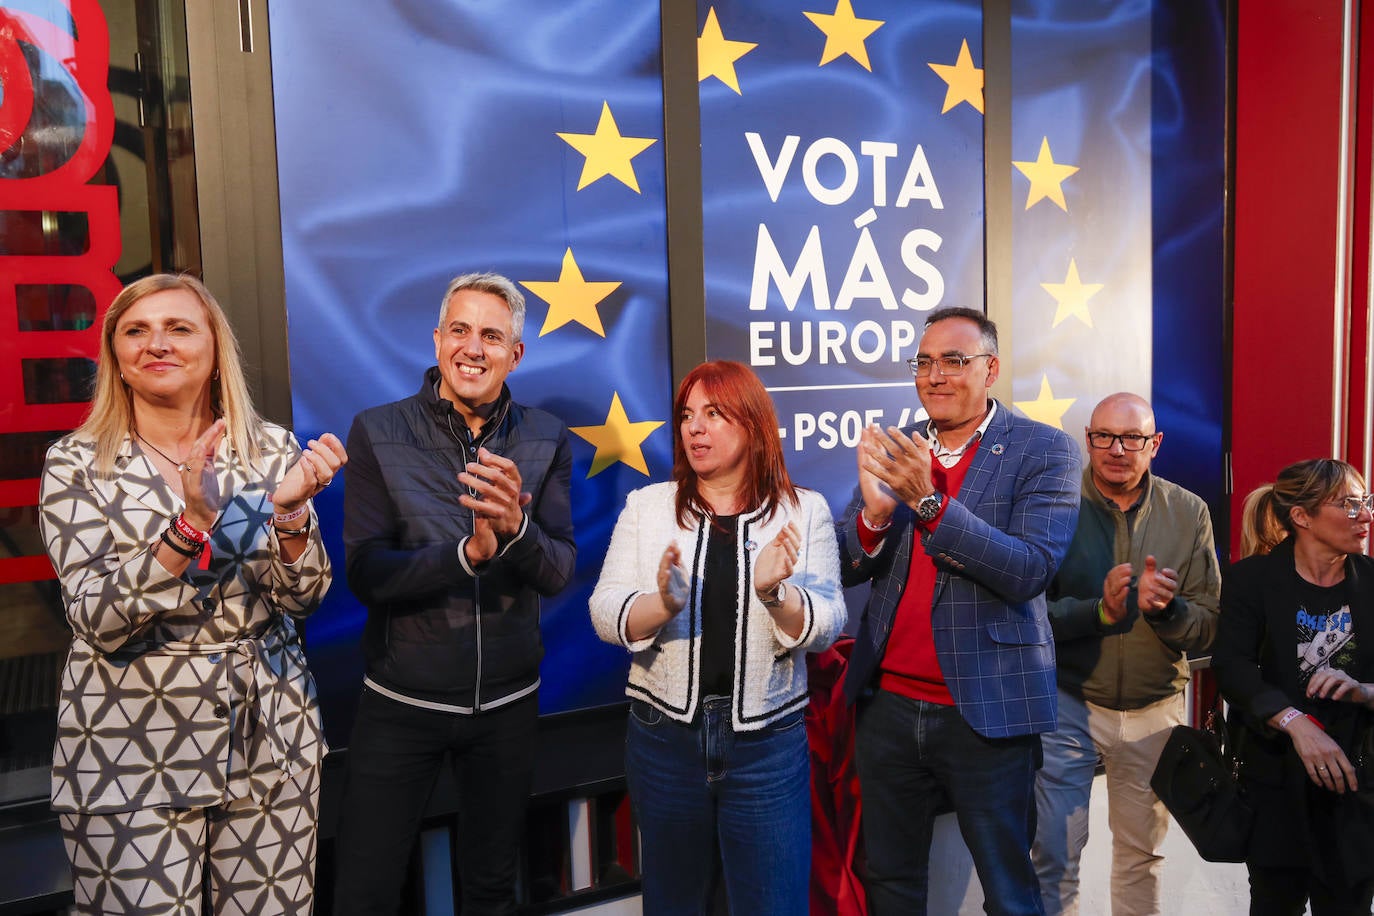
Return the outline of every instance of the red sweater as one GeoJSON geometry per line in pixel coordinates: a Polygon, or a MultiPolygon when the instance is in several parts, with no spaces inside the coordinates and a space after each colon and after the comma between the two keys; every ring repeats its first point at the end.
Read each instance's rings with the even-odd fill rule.
{"type": "MultiPolygon", "coordinates": [[[[907,583],[899,603],[880,667],[879,688],[907,697],[948,706],[955,703],[945,684],[933,641],[932,612],[936,572],[933,561],[922,548],[918,532],[914,532],[907,583]]],[[[947,499],[957,496],[977,448],[974,442],[953,467],[946,469],[938,461],[932,462],[932,480],[937,491],[945,494],[947,499]]],[[[871,550],[881,541],[881,533],[870,534],[861,522],[860,535],[869,534],[873,542],[862,546],[871,550]]],[[[934,530],[943,514],[943,508],[941,514],[925,525],[928,530],[934,530]]]]}

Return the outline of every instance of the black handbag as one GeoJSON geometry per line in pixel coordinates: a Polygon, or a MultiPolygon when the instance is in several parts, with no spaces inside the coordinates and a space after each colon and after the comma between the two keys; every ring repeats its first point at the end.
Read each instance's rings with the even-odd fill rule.
{"type": "Polygon", "coordinates": [[[1180,725],[1173,727],[1151,779],[1150,786],[1184,831],[1203,859],[1212,862],[1244,862],[1255,814],[1238,780],[1239,767],[1219,710],[1215,708],[1209,712],[1203,729],[1180,725]]]}

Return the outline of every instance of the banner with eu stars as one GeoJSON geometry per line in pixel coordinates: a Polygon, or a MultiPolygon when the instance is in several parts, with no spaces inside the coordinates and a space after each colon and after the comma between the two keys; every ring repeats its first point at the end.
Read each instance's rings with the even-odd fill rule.
{"type": "Polygon", "coordinates": [[[789,469],[797,483],[822,491],[838,515],[853,488],[853,450],[864,424],[908,424],[919,405],[905,360],[913,355],[926,315],[941,305],[983,305],[983,86],[981,62],[982,10],[979,1],[915,4],[901,0],[823,0],[811,4],[770,0],[704,0],[698,3],[707,343],[709,356],[746,362],[761,376],[777,407],[789,469]]]}
{"type": "MultiPolygon", "coordinates": [[[[514,279],[527,295],[526,356],[507,381],[516,400],[551,411],[571,428],[577,577],[562,594],[544,601],[541,707],[546,713],[623,699],[627,653],[595,639],[586,605],[626,492],[670,474],[671,386],[668,352],[662,77],[659,5],[638,0],[510,0],[495,5],[439,0],[335,0],[324,14],[313,4],[270,5],[294,419],[300,440],[328,431],[344,435],[357,411],[414,394],[434,356],[433,334],[447,281],[461,272],[493,270],[514,279]]],[[[361,678],[360,630],[366,612],[347,589],[341,539],[343,490],[332,486],[316,501],[336,573],[325,607],[310,620],[308,645],[331,741],[344,742],[361,678]]]]}

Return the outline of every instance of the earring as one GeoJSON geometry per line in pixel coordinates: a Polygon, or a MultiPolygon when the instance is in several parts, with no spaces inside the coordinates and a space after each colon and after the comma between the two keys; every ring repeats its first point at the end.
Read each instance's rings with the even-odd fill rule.
{"type": "Polygon", "coordinates": [[[214,381],[220,380],[219,379],[220,374],[218,369],[215,369],[212,373],[211,380],[214,381]]]}

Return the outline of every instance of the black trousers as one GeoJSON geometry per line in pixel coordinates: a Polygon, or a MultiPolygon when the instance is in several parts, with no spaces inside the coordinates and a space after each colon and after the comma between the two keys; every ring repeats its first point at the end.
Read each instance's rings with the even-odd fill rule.
{"type": "MultiPolygon", "coordinates": [[[[1313,916],[1369,916],[1374,895],[1374,880],[1363,882],[1353,887],[1331,888],[1317,882],[1311,872],[1304,868],[1290,868],[1264,867],[1248,865],[1251,890],[1250,916],[1302,916],[1310,899],[1313,916]]],[[[1339,842],[1339,838],[1333,838],[1333,842],[1339,842]]]]}
{"type": "Polygon", "coordinates": [[[433,711],[398,702],[364,687],[352,735],[336,846],[335,915],[396,914],[411,852],[430,793],[446,758],[451,761],[459,793],[457,853],[463,915],[514,913],[517,852],[530,788],[537,737],[537,698],[534,694],[488,712],[467,716],[433,711]]]}

